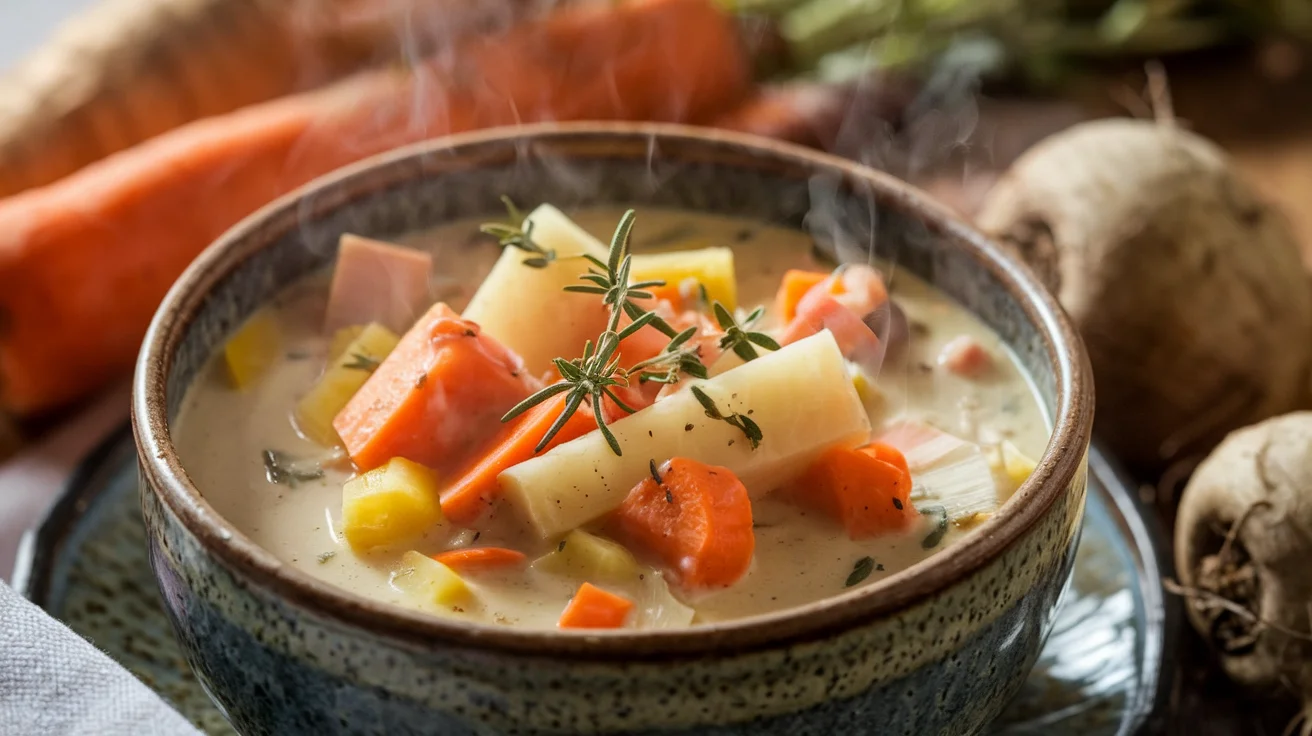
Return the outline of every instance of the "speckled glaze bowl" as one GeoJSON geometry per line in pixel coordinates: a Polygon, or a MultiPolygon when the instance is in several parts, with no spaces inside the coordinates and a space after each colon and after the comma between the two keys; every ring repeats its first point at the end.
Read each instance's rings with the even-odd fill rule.
{"type": "Polygon", "coordinates": [[[1081,344],[1054,299],[982,237],[912,188],[878,172],[812,151],[737,135],[672,126],[578,124],[519,128],[445,139],[388,154],[327,177],[263,209],[230,231],[194,263],[167,296],[146,339],[136,374],[133,420],[143,479],[141,500],[154,572],[188,662],[226,716],[243,734],[667,734],[796,736],[970,734],[981,729],[1019,688],[1040,649],[1071,570],[1085,499],[1086,456],[1092,420],[1092,385],[1081,344]],[[679,631],[558,633],[461,624],[400,610],[327,585],[283,565],[215,513],[178,459],[169,430],[186,390],[207,357],[243,319],[290,281],[331,262],[342,231],[386,238],[457,219],[498,216],[503,192],[529,207],[546,199],[566,210],[607,203],[685,208],[805,228],[849,258],[874,250],[940,287],[998,331],[1031,373],[1056,430],[1036,472],[995,516],[954,547],[881,582],[790,611],[679,631]]]}

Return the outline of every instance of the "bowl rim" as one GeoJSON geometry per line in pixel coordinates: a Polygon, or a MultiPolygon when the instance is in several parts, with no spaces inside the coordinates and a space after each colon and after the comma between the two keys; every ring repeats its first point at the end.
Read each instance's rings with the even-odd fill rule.
{"type": "Polygon", "coordinates": [[[132,426],[146,488],[171,510],[216,563],[270,595],[325,619],[419,646],[440,645],[532,656],[600,661],[669,659],[678,656],[740,653],[750,649],[817,640],[921,602],[984,567],[1025,534],[1070,487],[1084,464],[1092,429],[1094,388],[1084,347],[1063,309],[1022,264],[920,190],[890,175],[814,149],[752,135],[686,125],[659,123],[573,122],[513,126],[442,137],[373,156],[323,176],[271,202],[226,231],[189,266],[166,295],[147,332],[133,378],[132,426]],[[1010,292],[1039,330],[1054,371],[1057,403],[1050,440],[1034,472],[993,516],[951,547],[880,581],[793,608],[681,629],[566,632],[451,621],[364,597],[287,566],[220,516],[189,478],[172,441],[167,414],[167,383],[174,349],[188,325],[203,308],[209,289],[286,230],[267,233],[266,225],[334,187],[355,182],[366,185],[371,176],[396,170],[392,183],[414,179],[445,154],[450,162],[487,147],[580,141],[601,142],[608,140],[682,141],[712,150],[743,150],[755,157],[831,174],[868,186],[872,193],[964,248],[1010,292]]]}

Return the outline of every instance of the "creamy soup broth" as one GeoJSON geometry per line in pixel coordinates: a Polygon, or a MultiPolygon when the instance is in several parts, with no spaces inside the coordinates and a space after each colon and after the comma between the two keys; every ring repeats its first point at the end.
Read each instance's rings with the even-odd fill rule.
{"type": "MultiPolygon", "coordinates": [[[[442,526],[407,546],[359,554],[344,542],[341,530],[342,485],[354,474],[348,462],[327,462],[323,477],[290,484],[270,484],[261,454],[269,448],[296,458],[323,458],[326,449],[301,437],[288,418],[296,401],[322,372],[329,344],[321,329],[326,296],[326,277],[319,274],[289,288],[265,309],[281,328],[283,357],[249,388],[234,390],[218,355],[201,373],[187,395],[173,435],[190,478],[219,513],[243,533],[289,566],[362,596],[472,621],[551,629],[581,581],[522,567],[466,576],[478,604],[441,610],[404,592],[394,581],[401,552],[412,548],[427,554],[469,544],[496,544],[523,550],[530,559],[550,551],[556,540],[538,540],[503,503],[477,531],[442,526]]],[[[875,382],[879,393],[866,403],[876,428],[904,418],[918,420],[990,449],[1005,440],[1032,459],[1041,455],[1051,432],[1032,385],[999,338],[971,314],[911,274],[892,270],[892,297],[905,313],[910,327],[907,347],[888,356],[875,382]],[[981,378],[964,378],[939,365],[939,356],[950,341],[964,335],[977,341],[993,359],[993,368],[981,378]]],[[[860,560],[870,557],[869,574],[858,585],[870,585],[958,542],[977,519],[953,523],[931,548],[924,543],[935,527],[930,516],[904,533],[852,541],[834,521],[770,495],[752,500],[756,556],[747,574],[729,588],[688,593],[672,585],[673,594],[695,612],[694,623],[722,621],[798,606],[843,592],[860,560]]],[[[833,265],[817,260],[810,236],[794,230],[760,226],[735,219],[647,209],[639,211],[633,252],[649,252],[653,241],[674,249],[734,244],[740,305],[771,304],[782,273],[789,268],[829,270],[833,265]]],[[[435,253],[431,296],[460,309],[499,254],[497,244],[477,235],[477,223],[465,222],[415,236],[408,243],[435,253]]],[[[659,608],[669,603],[650,582],[662,574],[652,565],[639,578],[608,586],[638,602],[637,624],[659,625],[659,608]]],[[[593,210],[571,214],[588,231],[607,243],[620,210],[593,210]]],[[[1013,493],[1017,481],[997,472],[998,502],[1013,493]]]]}

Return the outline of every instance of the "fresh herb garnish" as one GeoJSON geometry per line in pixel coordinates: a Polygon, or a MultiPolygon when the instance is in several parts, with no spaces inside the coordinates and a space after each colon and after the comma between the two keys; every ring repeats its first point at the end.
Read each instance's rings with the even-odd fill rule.
{"type": "Polygon", "coordinates": [[[858,560],[847,578],[845,583],[845,587],[852,587],[859,584],[868,578],[874,569],[875,565],[873,558],[867,556],[858,560]]]}
{"type": "Polygon", "coordinates": [[[500,246],[516,248],[530,255],[522,261],[523,265],[534,268],[544,268],[557,258],[555,250],[540,247],[532,238],[533,223],[529,221],[525,224],[526,218],[523,212],[519,210],[508,196],[502,196],[502,201],[505,205],[508,213],[509,223],[491,223],[482,225],[479,231],[497,238],[500,246]]]}
{"type": "Polygon", "coordinates": [[[617,387],[627,387],[635,374],[641,380],[673,382],[681,371],[696,375],[707,375],[694,349],[684,347],[696,331],[694,327],[679,334],[655,313],[644,311],[632,299],[650,299],[652,295],[642,288],[663,285],[661,281],[629,283],[632,260],[628,250],[635,214],[631,209],[622,217],[612,238],[606,262],[589,255],[584,256],[593,266],[579,278],[590,283],[564,287],[569,292],[601,295],[610,312],[607,326],[595,343],[590,340],[585,344],[582,357],[571,360],[556,358],[553,362],[562,377],[561,381],[541,389],[515,406],[501,418],[504,423],[556,395],[566,394],[563,410],[535,447],[535,453],[544,449],[585,401],[590,403],[599,430],[614,453],[619,457],[623,453],[618,441],[607,425],[601,406],[606,398],[626,413],[635,412],[613,391],[617,387]],[[650,325],[673,339],[661,353],[626,369],[620,369],[618,352],[621,341],[650,325]],[[621,329],[619,323],[623,315],[629,316],[632,322],[621,329]]]}
{"type": "Polygon", "coordinates": [[[948,515],[945,507],[938,505],[924,507],[920,511],[921,515],[936,517],[935,528],[922,540],[922,548],[927,549],[932,549],[940,543],[948,530],[948,515]]]}
{"type": "Polygon", "coordinates": [[[372,372],[380,365],[380,361],[369,356],[359,353],[350,353],[351,361],[342,365],[343,368],[372,372]]]}
{"type": "Polygon", "coordinates": [[[775,340],[765,333],[751,330],[764,314],[764,307],[759,307],[749,314],[741,325],[736,322],[733,316],[724,305],[717,301],[712,304],[712,311],[716,320],[725,332],[718,343],[721,349],[727,351],[731,350],[746,362],[760,357],[753,344],[774,351],[780,350],[780,346],[775,340]]]}
{"type": "Polygon", "coordinates": [[[564,550],[566,546],[566,540],[562,539],[558,544],[557,551],[560,552],[564,550]]]}
{"type": "Polygon", "coordinates": [[[694,396],[702,406],[707,416],[711,418],[723,421],[741,430],[751,445],[752,450],[756,450],[764,436],[758,425],[748,416],[738,413],[732,413],[726,416],[721,411],[716,405],[713,399],[697,386],[692,386],[690,389],[694,396]]]}
{"type": "Polygon", "coordinates": [[[336,553],[335,551],[328,551],[317,555],[317,559],[320,564],[323,564],[335,557],[336,553]]]}
{"type": "Polygon", "coordinates": [[[262,452],[262,457],[267,479],[272,484],[284,484],[294,488],[299,482],[315,480],[323,477],[324,471],[320,463],[313,461],[297,461],[285,453],[275,450],[267,449],[262,452]]]}

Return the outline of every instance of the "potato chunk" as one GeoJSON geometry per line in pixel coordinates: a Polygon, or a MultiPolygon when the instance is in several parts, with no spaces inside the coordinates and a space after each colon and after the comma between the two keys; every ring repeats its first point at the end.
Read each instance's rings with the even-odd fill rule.
{"type": "Polygon", "coordinates": [[[551,574],[564,575],[586,580],[615,582],[636,580],[641,570],[635,558],[625,547],[618,543],[581,530],[576,529],[568,533],[556,549],[534,561],[531,567],[551,574]]]}
{"type": "Polygon", "coordinates": [[[423,466],[403,458],[394,458],[382,466],[362,474],[346,482],[343,487],[343,533],[353,549],[364,552],[375,547],[411,540],[444,521],[440,506],[437,486],[432,472],[423,466]]]}
{"type": "MultiPolygon", "coordinates": [[[[695,250],[633,255],[631,277],[634,282],[654,280],[664,280],[667,285],[682,289],[685,283],[694,282],[704,287],[708,298],[720,302],[731,311],[736,308],[736,282],[733,252],[729,247],[712,247],[695,250]]],[[[685,300],[692,295],[684,294],[685,300]]]]}
{"type": "Polygon", "coordinates": [[[255,314],[232,335],[224,346],[224,359],[232,385],[238,389],[245,389],[258,379],[276,361],[281,345],[281,333],[274,317],[268,311],[260,311],[255,314]]]}
{"type": "Polygon", "coordinates": [[[312,388],[298,403],[294,413],[298,429],[310,440],[325,446],[341,446],[341,440],[332,424],[334,418],[367,380],[375,368],[397,345],[399,337],[378,323],[371,323],[363,328],[353,340],[335,358],[312,388]]]}
{"type": "Polygon", "coordinates": [[[408,551],[402,555],[399,567],[392,575],[391,581],[393,586],[412,598],[423,607],[449,608],[469,603],[473,599],[472,591],[462,578],[448,566],[415,551],[408,551]]]}

